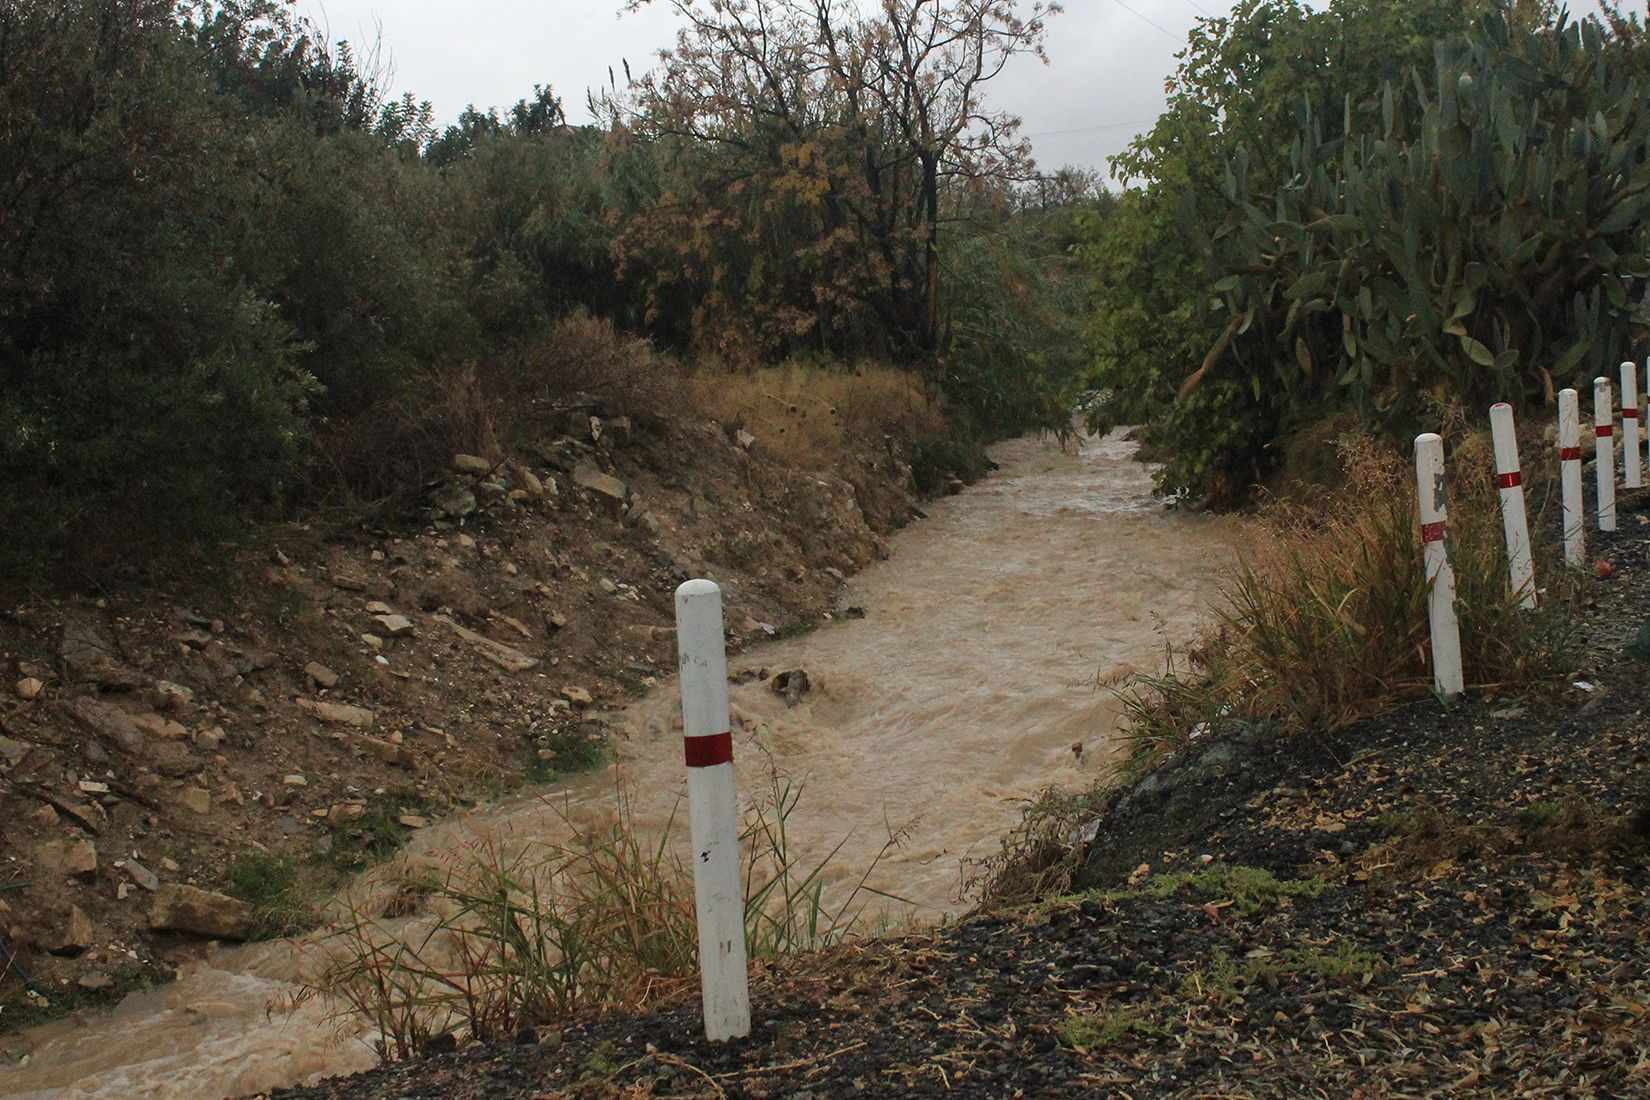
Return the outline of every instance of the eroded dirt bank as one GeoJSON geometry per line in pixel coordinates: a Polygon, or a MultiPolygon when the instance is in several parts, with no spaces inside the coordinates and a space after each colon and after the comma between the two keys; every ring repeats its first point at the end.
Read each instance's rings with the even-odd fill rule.
{"type": "Polygon", "coordinates": [[[0,610],[0,1030],[8,1031],[63,1004],[105,1004],[200,957],[205,939],[269,932],[233,898],[230,868],[250,857],[288,858],[319,888],[366,865],[451,810],[582,769],[611,736],[606,720],[673,667],[672,588],[685,578],[710,572],[726,587],[733,647],[821,620],[845,577],[886,554],[885,537],[912,517],[911,477],[898,442],[879,439],[840,457],[828,474],[798,471],[768,454],[761,440],[705,422],[629,422],[588,400],[546,427],[545,444],[507,464],[462,456],[412,511],[378,528],[273,530],[205,576],[179,578],[168,587],[20,598],[0,610]]]}

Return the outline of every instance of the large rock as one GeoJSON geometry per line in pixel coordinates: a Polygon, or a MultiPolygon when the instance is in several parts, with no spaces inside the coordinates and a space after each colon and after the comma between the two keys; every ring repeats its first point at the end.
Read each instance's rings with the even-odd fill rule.
{"type": "Polygon", "coordinates": [[[467,454],[455,454],[452,459],[452,468],[459,473],[485,477],[491,473],[494,467],[492,463],[484,457],[467,454]]]}
{"type": "Polygon", "coordinates": [[[325,723],[351,726],[355,728],[366,729],[372,726],[376,717],[374,712],[366,708],[345,704],[314,700],[300,697],[296,704],[305,711],[325,723]]]}
{"type": "Polygon", "coordinates": [[[129,714],[117,707],[92,697],[81,697],[71,701],[65,708],[69,716],[87,731],[102,741],[111,743],[126,752],[135,753],[142,749],[145,739],[142,730],[129,714]]]}
{"type": "Polygon", "coordinates": [[[522,466],[515,469],[516,476],[525,491],[533,498],[543,497],[546,492],[544,484],[529,468],[522,466]]]}
{"type": "Polygon", "coordinates": [[[509,672],[523,672],[537,667],[541,662],[510,646],[495,641],[468,629],[444,616],[436,616],[437,621],[446,624],[463,640],[471,645],[484,658],[509,672]]]}
{"type": "Polygon", "coordinates": [[[95,930],[89,917],[77,906],[72,906],[66,922],[58,929],[49,942],[49,949],[52,954],[71,957],[80,955],[92,946],[95,935],[95,930]]]}
{"type": "Polygon", "coordinates": [[[225,895],[185,885],[166,884],[156,892],[150,916],[150,928],[155,931],[173,931],[217,939],[242,940],[250,938],[256,930],[255,914],[251,907],[243,902],[225,895]]]}
{"type": "Polygon", "coordinates": [[[373,615],[374,620],[379,626],[383,635],[392,638],[405,636],[414,632],[415,624],[405,616],[395,613],[373,615]]]}
{"type": "Polygon", "coordinates": [[[305,665],[305,671],[308,676],[319,688],[331,688],[336,687],[340,679],[336,672],[318,662],[312,661],[305,665]]]}
{"type": "Polygon", "coordinates": [[[142,713],[131,717],[132,723],[146,733],[162,740],[173,741],[189,740],[189,730],[179,723],[155,713],[142,713]]]}
{"type": "Polygon", "coordinates": [[[104,690],[132,690],[145,683],[142,674],[126,665],[113,638],[99,625],[88,620],[70,620],[64,627],[58,651],[70,680],[93,684],[104,690]]]}
{"type": "Polygon", "coordinates": [[[575,466],[572,477],[575,485],[607,497],[621,504],[627,499],[628,491],[626,484],[621,480],[611,475],[604,473],[589,463],[581,462],[575,466]]]}
{"type": "Polygon", "coordinates": [[[49,873],[67,875],[79,878],[89,878],[96,874],[98,860],[95,845],[89,841],[82,840],[77,842],[54,841],[41,844],[36,850],[36,860],[40,867],[49,873]]]}

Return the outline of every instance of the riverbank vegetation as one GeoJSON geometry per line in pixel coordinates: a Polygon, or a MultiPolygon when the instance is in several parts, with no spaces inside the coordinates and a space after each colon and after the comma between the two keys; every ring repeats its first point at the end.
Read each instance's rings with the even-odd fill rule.
{"type": "Polygon", "coordinates": [[[456,450],[497,458],[533,410],[553,409],[576,389],[626,391],[636,415],[674,411],[681,395],[750,388],[750,371],[802,358],[824,379],[866,360],[907,372],[961,440],[1064,426],[1070,386],[1082,363],[1075,331],[1081,288],[1064,253],[1075,212],[1094,201],[1095,185],[1077,172],[1039,179],[1014,121],[985,101],[997,61],[1040,52],[1048,6],[898,4],[873,16],[816,20],[813,5],[764,0],[761,36],[716,7],[681,1],[685,34],[657,68],[591,96],[592,125],[573,125],[549,82],[505,109],[471,109],[442,126],[427,103],[387,86],[382,47],[333,42],[274,0],[76,0],[8,5],[0,13],[0,369],[0,512],[8,517],[0,570],[95,575],[167,545],[230,535],[251,519],[307,513],[322,503],[361,505],[416,491],[456,450]],[[970,50],[991,63],[972,75],[953,61],[970,50]],[[933,44],[917,53],[895,47],[918,36],[933,44]]]}
{"type": "Polygon", "coordinates": [[[1641,93],[1650,60],[1642,27],[1611,4],[1582,21],[1546,3],[1336,0],[1318,11],[1294,0],[1244,0],[1227,16],[1199,21],[1171,79],[1168,111],[1111,164],[1129,189],[1103,212],[1086,215],[1081,251],[1095,291],[1090,327],[1096,424],[1146,423],[1145,438],[1164,459],[1161,487],[1229,504],[1284,468],[1290,438],[1347,413],[1380,438],[1401,442],[1438,424],[1440,407],[1456,401],[1476,409],[1502,399],[1534,414],[1550,408],[1555,390],[1608,373],[1642,343],[1650,124],[1641,93]]]}

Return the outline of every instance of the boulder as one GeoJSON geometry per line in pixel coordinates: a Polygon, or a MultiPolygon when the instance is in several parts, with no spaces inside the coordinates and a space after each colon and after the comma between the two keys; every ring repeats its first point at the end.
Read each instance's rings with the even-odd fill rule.
{"type": "Polygon", "coordinates": [[[54,841],[41,844],[36,850],[36,860],[42,869],[50,873],[82,878],[89,878],[95,875],[98,865],[98,859],[95,845],[90,841],[83,840],[78,842],[54,841]]]}
{"type": "Polygon", "coordinates": [[[310,680],[319,687],[329,689],[335,687],[339,681],[339,675],[328,667],[317,662],[312,661],[305,665],[305,671],[310,680]]]}
{"type": "Polygon", "coordinates": [[[353,705],[306,699],[301,697],[297,701],[298,707],[324,723],[353,726],[354,728],[365,729],[372,727],[376,717],[375,712],[366,708],[353,705]]]}
{"type": "Polygon", "coordinates": [[[405,636],[414,632],[414,623],[405,616],[394,613],[374,615],[374,620],[379,626],[383,635],[392,638],[405,636]]]}
{"type": "Polygon", "coordinates": [[[70,702],[65,709],[70,717],[90,733],[103,741],[111,743],[126,752],[134,753],[142,749],[145,739],[141,729],[126,712],[115,706],[91,697],[81,697],[70,702]]]}
{"type": "Polygon", "coordinates": [[[111,636],[98,624],[83,619],[70,621],[64,626],[59,649],[64,668],[71,680],[92,684],[106,691],[132,690],[142,686],[145,678],[121,659],[118,647],[111,636]]]}
{"type": "Polygon", "coordinates": [[[604,473],[590,463],[582,462],[576,465],[573,472],[573,480],[575,485],[608,498],[622,504],[628,496],[628,489],[625,483],[616,477],[604,473]]]}
{"type": "Polygon", "coordinates": [[[490,474],[494,467],[492,463],[484,457],[467,454],[455,454],[452,459],[452,468],[457,472],[471,475],[484,477],[490,474]]]}
{"type": "Polygon", "coordinates": [[[802,697],[808,693],[811,687],[809,676],[805,671],[799,669],[781,672],[774,676],[770,684],[771,690],[784,699],[788,707],[794,707],[799,704],[802,697]]]}
{"type": "Polygon", "coordinates": [[[159,889],[160,883],[157,875],[142,864],[134,860],[129,859],[124,862],[125,869],[136,884],[147,892],[154,893],[159,889]]]}
{"type": "Polygon", "coordinates": [[[485,659],[509,672],[522,672],[538,667],[540,661],[512,647],[495,641],[468,629],[443,616],[436,616],[437,620],[447,625],[463,640],[472,646],[485,659]]]}
{"type": "Polygon", "coordinates": [[[242,901],[214,892],[186,885],[169,884],[163,886],[156,892],[150,916],[150,928],[155,931],[171,931],[212,938],[231,940],[246,940],[257,930],[253,908],[242,901]]]}
{"type": "Polygon", "coordinates": [[[522,466],[516,468],[515,474],[523,489],[533,498],[539,498],[544,496],[546,491],[543,482],[528,468],[522,466]]]}
{"type": "Polygon", "coordinates": [[[180,741],[189,739],[189,730],[179,723],[155,713],[144,713],[132,716],[131,721],[147,734],[165,741],[180,741]]]}
{"type": "Polygon", "coordinates": [[[67,920],[63,924],[54,934],[49,942],[49,949],[52,954],[70,957],[78,956],[91,947],[95,936],[95,930],[89,917],[77,906],[71,906],[67,920]]]}

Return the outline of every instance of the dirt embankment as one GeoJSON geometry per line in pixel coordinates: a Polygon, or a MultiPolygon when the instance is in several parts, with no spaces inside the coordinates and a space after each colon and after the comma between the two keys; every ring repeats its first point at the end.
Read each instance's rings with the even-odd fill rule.
{"type": "Polygon", "coordinates": [[[591,764],[608,732],[601,715],[639,693],[673,664],[673,587],[691,576],[711,576],[724,585],[731,646],[810,626],[830,614],[842,578],[885,554],[883,537],[912,516],[910,468],[894,440],[877,440],[835,457],[829,473],[804,473],[768,453],[761,438],[703,421],[630,422],[592,400],[563,411],[538,446],[503,463],[456,455],[452,470],[403,521],[382,529],[289,527],[263,533],[210,575],[168,589],[27,598],[0,611],[0,1032],[74,1005],[110,1001],[135,984],[161,979],[212,936],[237,938],[269,930],[270,915],[240,901],[278,869],[320,889],[380,854],[450,806],[591,764]]]}

